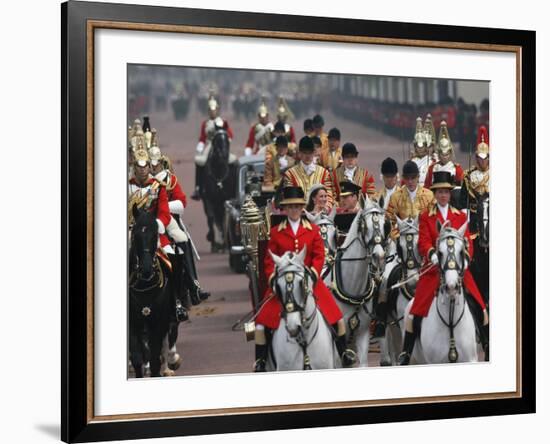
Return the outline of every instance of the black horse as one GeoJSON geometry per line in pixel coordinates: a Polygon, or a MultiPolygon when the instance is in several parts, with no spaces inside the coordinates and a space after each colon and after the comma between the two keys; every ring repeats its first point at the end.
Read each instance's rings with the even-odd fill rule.
{"type": "Polygon", "coordinates": [[[477,230],[478,235],[474,240],[474,256],[472,260],[471,269],[472,274],[485,301],[488,305],[489,299],[489,194],[487,193],[480,195],[476,193],[477,211],[471,214],[473,220],[470,221],[472,226],[477,230]]]}
{"type": "Polygon", "coordinates": [[[129,259],[129,343],[130,359],[137,378],[143,377],[143,364],[150,361],[151,376],[160,376],[162,345],[167,336],[173,311],[172,304],[170,271],[163,261],[159,260],[156,254],[158,238],[158,226],[154,214],[143,210],[139,210],[135,205],[132,209],[135,223],[132,229],[129,259]]]}
{"type": "Polygon", "coordinates": [[[208,233],[207,238],[211,245],[211,252],[223,251],[225,243],[223,233],[224,204],[226,200],[230,199],[234,193],[234,167],[229,164],[230,144],[228,135],[226,131],[222,129],[218,129],[212,139],[211,146],[205,166],[205,171],[203,181],[201,188],[201,197],[208,222],[208,233]]]}

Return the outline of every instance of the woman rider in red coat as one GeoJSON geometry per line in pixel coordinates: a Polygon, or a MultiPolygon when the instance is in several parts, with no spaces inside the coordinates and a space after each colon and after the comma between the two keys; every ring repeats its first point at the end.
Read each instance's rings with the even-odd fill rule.
{"type": "MultiPolygon", "coordinates": [[[[305,205],[304,192],[301,187],[285,187],[283,191],[283,199],[280,204],[288,216],[286,220],[271,229],[267,250],[279,256],[289,251],[299,253],[306,246],[306,254],[304,264],[309,270],[314,281],[313,293],[317,304],[327,323],[333,327],[337,333],[336,346],[344,366],[351,366],[354,362],[354,352],[346,348],[345,327],[341,312],[331,292],[319,277],[325,260],[324,244],[317,226],[302,218],[302,212],[305,205]]],[[[256,319],[256,330],[255,334],[256,350],[256,359],[253,371],[264,372],[267,355],[267,343],[265,331],[265,327],[272,330],[278,329],[281,317],[282,305],[278,297],[271,297],[261,308],[256,319]]],[[[264,263],[266,276],[270,285],[264,296],[264,301],[271,296],[271,288],[272,280],[276,274],[275,265],[270,254],[266,254],[264,263]]]]}
{"type": "MultiPolygon", "coordinates": [[[[418,248],[420,255],[425,258],[425,264],[433,267],[420,277],[416,287],[414,299],[409,316],[406,320],[403,350],[399,357],[399,365],[408,365],[416,338],[417,324],[420,318],[427,316],[431,305],[439,287],[439,260],[436,251],[436,243],[439,236],[438,222],[442,225],[445,221],[449,221],[451,227],[457,229],[467,222],[466,215],[450,205],[450,190],[454,188],[451,173],[444,171],[434,172],[434,179],[430,189],[434,192],[436,202],[431,205],[420,215],[418,248]]],[[[465,297],[472,297],[479,306],[483,314],[483,322],[472,312],[485,353],[485,359],[488,360],[489,354],[489,334],[488,315],[483,298],[467,266],[473,255],[473,243],[468,228],[463,237],[469,241],[466,246],[463,283],[467,292],[465,297]]],[[[476,305],[472,304],[472,308],[476,305]]]]}

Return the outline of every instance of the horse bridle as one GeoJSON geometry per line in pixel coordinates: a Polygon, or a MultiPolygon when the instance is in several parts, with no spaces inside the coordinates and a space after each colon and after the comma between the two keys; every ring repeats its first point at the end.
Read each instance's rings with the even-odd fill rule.
{"type": "Polygon", "coordinates": [[[323,241],[325,249],[325,263],[329,266],[327,266],[325,271],[320,278],[324,279],[330,272],[331,267],[334,262],[335,256],[335,252],[330,246],[328,235],[328,230],[327,226],[335,226],[331,221],[326,219],[322,219],[322,223],[320,222],[316,224],[319,226],[321,237],[323,241]]]}
{"type": "MultiPolygon", "coordinates": [[[[206,161],[206,170],[209,176],[216,180],[218,187],[221,188],[223,183],[227,178],[229,174],[229,166],[225,164],[224,173],[221,178],[214,177],[211,170],[210,162],[206,161]]],[[[227,133],[224,129],[220,129],[216,130],[211,142],[211,147],[209,157],[214,155],[214,142],[216,138],[220,135],[226,135],[227,137],[227,133]]],[[[229,152],[228,157],[229,159],[229,152]]]]}
{"type": "Polygon", "coordinates": [[[442,272],[440,275],[441,283],[444,284],[444,273],[449,270],[458,272],[460,284],[464,274],[464,250],[466,243],[463,237],[456,233],[452,232],[449,232],[442,235],[438,240],[437,245],[444,241],[447,243],[447,258],[443,264],[441,260],[443,255],[438,249],[438,257],[440,261],[440,268],[442,272]],[[462,252],[461,262],[460,266],[457,260],[455,250],[455,243],[456,239],[462,241],[464,245],[462,252]]]}
{"type": "Polygon", "coordinates": [[[384,239],[380,225],[380,219],[383,212],[375,208],[363,212],[359,224],[359,233],[360,231],[363,245],[367,251],[367,256],[369,259],[369,264],[368,271],[369,275],[378,273],[381,274],[384,270],[380,270],[377,264],[373,264],[372,260],[373,256],[373,251],[376,246],[379,245],[385,250],[383,243],[384,239]],[[367,234],[367,228],[365,220],[365,217],[372,214],[373,230],[373,236],[365,245],[365,238],[367,234]],[[372,268],[376,268],[373,273],[372,268]]]}

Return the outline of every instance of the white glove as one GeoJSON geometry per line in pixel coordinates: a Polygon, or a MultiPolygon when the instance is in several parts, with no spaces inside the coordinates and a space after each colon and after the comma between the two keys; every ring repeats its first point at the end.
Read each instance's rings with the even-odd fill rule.
{"type": "Polygon", "coordinates": [[[271,122],[266,125],[266,129],[270,131],[273,131],[274,127],[274,124],[271,122]]]}
{"type": "Polygon", "coordinates": [[[464,271],[467,270],[467,269],[469,265],[469,261],[467,257],[465,257],[464,260],[464,271]]]}
{"type": "Polygon", "coordinates": [[[434,266],[437,266],[439,264],[439,260],[437,254],[435,253],[434,252],[431,256],[431,261],[434,266]]]}
{"type": "Polygon", "coordinates": [[[155,175],[155,178],[160,182],[164,182],[167,178],[168,173],[166,172],[168,171],[164,170],[155,175]]]}
{"type": "Polygon", "coordinates": [[[279,160],[279,163],[280,169],[286,169],[288,165],[288,159],[287,161],[286,157],[281,157],[277,160],[279,160]]]}
{"type": "Polygon", "coordinates": [[[156,221],[158,225],[158,233],[160,234],[164,234],[165,232],[165,227],[163,223],[158,219],[156,219],[156,221]]]}
{"type": "Polygon", "coordinates": [[[203,142],[199,142],[197,145],[196,150],[196,152],[200,154],[204,151],[205,145],[203,142]]]}
{"type": "Polygon", "coordinates": [[[244,151],[244,155],[247,156],[251,156],[252,154],[252,149],[250,147],[246,147],[244,151]]]}
{"type": "Polygon", "coordinates": [[[170,213],[175,214],[183,215],[184,211],[184,207],[182,202],[179,200],[176,200],[168,202],[170,213]]]}

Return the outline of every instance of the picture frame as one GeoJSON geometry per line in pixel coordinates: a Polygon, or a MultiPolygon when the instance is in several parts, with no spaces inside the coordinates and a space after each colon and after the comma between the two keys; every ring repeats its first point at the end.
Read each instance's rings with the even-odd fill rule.
{"type": "Polygon", "coordinates": [[[67,442],[146,438],[358,424],[527,413],[535,413],[535,297],[523,297],[535,294],[534,252],[535,248],[535,177],[528,168],[535,163],[535,32],[525,31],[295,16],[70,1],[62,5],[62,257],[62,439],[67,442]],[[101,29],[113,29],[145,35],[149,32],[252,38],[280,39],[286,42],[299,41],[329,42],[335,45],[362,44],[415,48],[460,49],[490,53],[508,53],[516,56],[516,197],[516,305],[516,390],[501,393],[475,394],[358,401],[339,400],[334,402],[195,410],[190,411],[138,412],[128,415],[95,415],[95,356],[102,351],[95,348],[95,327],[94,293],[97,282],[94,273],[94,252],[98,233],[94,223],[98,174],[94,152],[95,128],[95,57],[94,34],[101,29]]]}

